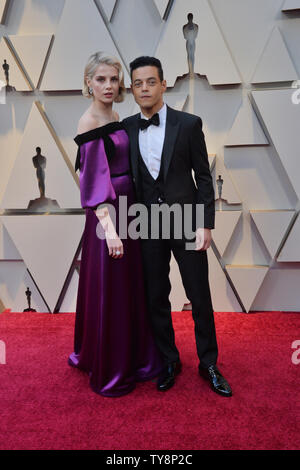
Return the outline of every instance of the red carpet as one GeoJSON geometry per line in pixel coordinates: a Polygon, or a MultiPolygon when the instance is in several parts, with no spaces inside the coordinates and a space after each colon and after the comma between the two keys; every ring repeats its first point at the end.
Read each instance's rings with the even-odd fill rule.
{"type": "Polygon", "coordinates": [[[6,342],[6,364],[0,364],[0,449],[81,449],[132,450],[261,449],[300,449],[299,414],[299,386],[300,366],[292,363],[292,342],[300,338],[300,314],[279,312],[252,314],[222,313],[215,314],[220,353],[218,365],[232,386],[234,394],[233,398],[223,398],[211,391],[206,383],[197,374],[197,362],[193,332],[193,324],[190,312],[173,313],[177,342],[183,364],[183,371],[173,388],[165,393],[157,392],[152,382],[139,384],[131,394],[118,398],[105,398],[96,394],[89,388],[87,375],[66,365],[68,354],[72,351],[74,314],[7,313],[0,314],[0,339],[6,342]]]}

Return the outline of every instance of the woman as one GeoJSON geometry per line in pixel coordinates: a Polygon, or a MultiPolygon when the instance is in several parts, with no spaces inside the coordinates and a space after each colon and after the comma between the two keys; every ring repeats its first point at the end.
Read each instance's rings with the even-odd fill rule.
{"type": "Polygon", "coordinates": [[[149,380],[159,374],[161,367],[161,360],[154,344],[146,316],[140,247],[139,240],[133,240],[128,237],[121,240],[117,234],[118,220],[119,196],[127,196],[127,207],[135,202],[133,185],[129,171],[129,144],[127,135],[117,113],[112,109],[113,103],[122,101],[125,90],[122,67],[116,58],[97,52],[91,56],[85,69],[83,95],[93,100],[91,105],[80,119],[75,140],[79,147],[76,160],[75,171],[80,168],[80,190],[82,207],[86,209],[86,222],[83,236],[82,253],[77,299],[75,329],[74,351],[69,358],[70,365],[86,371],[90,374],[90,384],[93,390],[101,395],[114,397],[129,393],[135,386],[136,381],[149,380]],[[108,203],[115,209],[116,221],[111,218],[108,203]]]}

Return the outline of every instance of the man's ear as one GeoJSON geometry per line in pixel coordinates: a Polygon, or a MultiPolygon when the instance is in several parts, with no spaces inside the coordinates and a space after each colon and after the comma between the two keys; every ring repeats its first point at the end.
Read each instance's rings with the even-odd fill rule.
{"type": "Polygon", "coordinates": [[[163,80],[162,83],[162,85],[164,89],[165,92],[167,88],[167,84],[166,80],[163,80]]]}

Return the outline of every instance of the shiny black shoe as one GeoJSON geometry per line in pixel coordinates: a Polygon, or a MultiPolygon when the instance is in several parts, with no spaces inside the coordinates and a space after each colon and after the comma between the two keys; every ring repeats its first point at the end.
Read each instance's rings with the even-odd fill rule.
{"type": "Polygon", "coordinates": [[[213,391],[223,396],[228,397],[232,396],[232,391],[230,386],[226,380],[215,365],[211,365],[208,369],[204,368],[200,366],[199,367],[199,373],[202,377],[210,382],[210,385],[213,391]]]}
{"type": "Polygon", "coordinates": [[[179,361],[175,362],[173,362],[166,365],[163,369],[158,378],[157,385],[157,389],[160,391],[165,391],[169,389],[174,385],[175,381],[175,376],[179,374],[181,371],[182,367],[182,363],[179,361]]]}

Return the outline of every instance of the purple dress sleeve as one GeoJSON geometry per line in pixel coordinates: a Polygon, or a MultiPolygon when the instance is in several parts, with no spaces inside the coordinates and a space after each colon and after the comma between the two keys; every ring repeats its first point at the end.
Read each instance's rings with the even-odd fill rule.
{"type": "Polygon", "coordinates": [[[79,180],[80,184],[81,204],[84,209],[88,207],[94,209],[100,204],[105,202],[110,203],[116,199],[116,195],[111,182],[110,171],[104,145],[103,139],[97,139],[82,144],[79,149],[80,153],[80,171],[79,180]]]}

